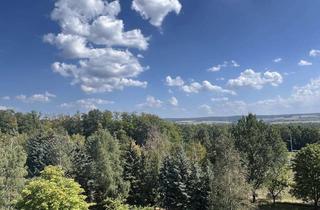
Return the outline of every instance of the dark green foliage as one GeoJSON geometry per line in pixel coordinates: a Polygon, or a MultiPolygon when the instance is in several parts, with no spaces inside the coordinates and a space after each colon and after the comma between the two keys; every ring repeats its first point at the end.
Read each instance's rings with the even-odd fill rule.
{"type": "Polygon", "coordinates": [[[27,140],[26,146],[26,150],[28,155],[27,160],[27,164],[30,177],[37,176],[46,166],[50,165],[59,166],[63,168],[67,173],[71,170],[71,158],[70,153],[71,155],[73,149],[73,145],[68,136],[63,135],[56,133],[53,131],[45,131],[43,130],[34,135],[27,140]]]}
{"type": "Polygon", "coordinates": [[[320,197],[320,144],[310,144],[300,150],[296,155],[293,161],[294,180],[295,184],[294,183],[292,193],[298,198],[302,199],[306,201],[313,201],[315,208],[317,209],[320,197]]]}
{"type": "Polygon", "coordinates": [[[165,158],[163,165],[160,171],[160,188],[159,188],[162,207],[169,209],[188,209],[190,199],[190,195],[188,193],[188,187],[190,171],[190,164],[182,148],[179,147],[174,151],[172,155],[165,158]]]}
{"type": "Polygon", "coordinates": [[[132,141],[125,153],[124,175],[123,176],[124,180],[129,182],[130,186],[128,195],[127,200],[128,204],[132,205],[136,205],[140,206],[145,205],[143,197],[143,186],[144,172],[144,168],[141,151],[140,147],[133,142],[132,141]]]}
{"type": "Polygon", "coordinates": [[[209,178],[207,173],[204,173],[197,163],[193,163],[191,162],[189,179],[187,187],[188,188],[189,200],[189,205],[188,209],[192,210],[196,210],[200,209],[205,210],[209,208],[209,178]]]}

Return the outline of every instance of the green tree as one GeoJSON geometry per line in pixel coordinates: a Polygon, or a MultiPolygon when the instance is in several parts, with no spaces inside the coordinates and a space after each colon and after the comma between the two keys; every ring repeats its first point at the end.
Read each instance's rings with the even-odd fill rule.
{"type": "Polygon", "coordinates": [[[24,133],[31,134],[35,132],[36,132],[36,130],[41,128],[40,113],[38,113],[34,111],[33,111],[29,113],[16,113],[15,115],[17,120],[18,132],[20,133],[24,133]]]}
{"type": "Polygon", "coordinates": [[[131,205],[137,205],[139,206],[144,205],[143,192],[142,193],[143,188],[143,184],[144,174],[143,172],[144,168],[142,158],[142,153],[141,148],[132,141],[129,147],[125,153],[124,176],[123,174],[124,179],[130,183],[130,186],[128,195],[127,199],[127,203],[131,205]]]}
{"type": "Polygon", "coordinates": [[[200,210],[205,210],[209,208],[209,179],[208,174],[204,172],[196,162],[195,163],[191,163],[190,169],[190,173],[187,187],[188,189],[189,200],[189,204],[188,209],[193,210],[197,210],[202,209],[200,210]]]}
{"type": "Polygon", "coordinates": [[[292,189],[293,194],[298,198],[302,199],[305,201],[313,201],[315,209],[318,209],[318,205],[320,197],[320,144],[310,144],[300,150],[296,155],[293,161],[294,180],[293,191],[292,189]]]}
{"type": "Polygon", "coordinates": [[[27,175],[27,171],[25,167],[26,159],[26,154],[23,148],[20,144],[20,138],[25,138],[21,136],[14,137],[8,135],[0,134],[0,209],[14,209],[15,203],[19,197],[20,192],[25,182],[25,176],[27,175]]]}
{"type": "Polygon", "coordinates": [[[172,155],[165,158],[163,165],[160,171],[160,184],[159,188],[161,200],[162,207],[169,209],[188,209],[190,196],[188,193],[188,187],[190,172],[190,167],[189,162],[182,148],[178,147],[180,148],[175,149],[172,155]]]}
{"type": "Polygon", "coordinates": [[[250,202],[248,200],[249,190],[249,186],[246,181],[246,172],[242,166],[240,156],[237,150],[235,149],[233,141],[231,138],[225,135],[221,135],[212,145],[210,151],[208,155],[209,165],[208,163],[209,171],[209,187],[210,185],[209,199],[210,209],[242,210],[246,210],[251,208],[250,202]]]}
{"type": "Polygon", "coordinates": [[[269,194],[272,199],[274,206],[277,198],[278,199],[282,194],[287,187],[289,187],[290,171],[290,170],[287,164],[283,164],[285,165],[279,165],[278,167],[274,167],[269,173],[267,183],[266,181],[266,186],[269,192],[269,194]]]}
{"type": "Polygon", "coordinates": [[[257,194],[256,191],[265,183],[269,170],[283,160],[286,151],[286,147],[280,136],[280,133],[275,129],[265,124],[264,122],[257,120],[256,116],[250,113],[248,116],[241,118],[238,122],[232,129],[232,134],[235,141],[236,148],[240,151],[240,153],[243,165],[248,169],[247,180],[252,187],[252,202],[255,203],[257,194]]]}
{"type": "Polygon", "coordinates": [[[29,177],[37,176],[46,166],[50,165],[61,166],[68,174],[72,167],[71,157],[70,155],[73,149],[73,145],[68,136],[62,135],[55,132],[51,130],[47,131],[45,130],[41,130],[36,134],[30,137],[27,142],[26,146],[26,150],[28,155],[27,160],[27,164],[29,172],[29,177]]]}
{"type": "Polygon", "coordinates": [[[73,179],[65,178],[64,173],[60,168],[52,166],[47,166],[41,173],[40,177],[32,180],[27,184],[25,188],[22,192],[22,197],[19,201],[17,205],[18,209],[25,210],[62,210],[60,209],[69,210],[85,210],[89,209],[90,204],[85,202],[86,197],[81,194],[85,191],[73,179]]]}
{"type": "Polygon", "coordinates": [[[123,168],[121,162],[121,154],[117,140],[112,137],[108,131],[102,129],[97,131],[86,140],[86,148],[88,153],[92,159],[92,172],[94,184],[94,193],[95,201],[99,208],[104,205],[103,203],[107,198],[111,198],[126,197],[128,190],[128,183],[123,180],[123,168]]]}
{"type": "Polygon", "coordinates": [[[1,133],[12,134],[16,133],[18,131],[18,127],[17,120],[15,114],[16,113],[12,110],[0,110],[0,131],[1,133]]]}

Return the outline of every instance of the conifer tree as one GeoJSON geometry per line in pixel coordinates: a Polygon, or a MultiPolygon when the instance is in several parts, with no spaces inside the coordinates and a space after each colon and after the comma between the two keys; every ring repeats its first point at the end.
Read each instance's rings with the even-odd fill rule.
{"type": "Polygon", "coordinates": [[[176,148],[172,155],[165,158],[163,165],[160,171],[160,188],[159,186],[162,207],[169,209],[188,209],[190,196],[188,193],[188,187],[190,172],[189,166],[189,162],[182,148],[176,148]]]}

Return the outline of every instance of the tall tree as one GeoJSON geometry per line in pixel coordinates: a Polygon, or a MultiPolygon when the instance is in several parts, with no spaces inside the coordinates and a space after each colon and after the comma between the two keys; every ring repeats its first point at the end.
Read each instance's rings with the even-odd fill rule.
{"type": "Polygon", "coordinates": [[[212,145],[210,151],[208,155],[209,165],[208,163],[209,171],[209,184],[210,188],[209,197],[210,209],[242,210],[246,210],[252,208],[248,201],[248,197],[250,190],[249,186],[246,181],[246,172],[243,168],[241,164],[240,156],[237,150],[235,149],[233,141],[231,138],[225,135],[221,135],[212,145]]]}
{"type": "Polygon", "coordinates": [[[320,172],[319,174],[320,168],[320,144],[310,144],[300,150],[296,155],[293,161],[294,181],[293,189],[292,191],[294,195],[298,198],[302,199],[305,201],[313,201],[315,209],[318,209],[319,202],[320,196],[320,172]]]}
{"type": "Polygon", "coordinates": [[[165,158],[163,165],[160,171],[160,184],[159,188],[160,194],[162,207],[169,209],[174,209],[179,210],[188,209],[189,205],[190,196],[188,193],[188,188],[190,172],[190,167],[189,162],[182,148],[179,147],[174,150],[173,154],[165,158]]]}
{"type": "Polygon", "coordinates": [[[130,186],[128,195],[127,200],[128,204],[133,205],[141,206],[145,205],[145,203],[143,197],[143,184],[144,174],[143,172],[144,168],[142,158],[142,153],[141,148],[132,141],[125,153],[124,160],[125,158],[124,171],[124,176],[123,174],[124,179],[130,183],[130,186]]]}
{"type": "Polygon", "coordinates": [[[14,137],[8,135],[0,134],[0,209],[8,210],[13,209],[16,201],[19,197],[20,192],[25,182],[25,176],[27,175],[27,171],[25,167],[26,159],[26,154],[23,148],[20,144],[20,138],[24,138],[21,136],[14,137]]]}
{"type": "Polygon", "coordinates": [[[95,200],[97,203],[97,207],[99,208],[103,206],[103,201],[108,198],[126,197],[128,190],[128,183],[124,181],[122,177],[123,173],[123,168],[121,162],[121,154],[117,140],[112,137],[108,131],[102,129],[97,131],[86,140],[86,145],[87,151],[93,161],[93,175],[95,195],[95,200]]]}
{"type": "Polygon", "coordinates": [[[256,200],[256,192],[262,185],[266,180],[268,172],[271,168],[278,164],[279,161],[282,161],[286,148],[284,143],[281,139],[279,132],[264,123],[264,122],[257,120],[256,116],[250,113],[248,116],[241,118],[235,126],[233,126],[232,131],[233,138],[235,139],[235,144],[238,150],[240,151],[243,165],[246,166],[248,171],[247,178],[248,181],[252,187],[252,198],[253,204],[256,200]]]}

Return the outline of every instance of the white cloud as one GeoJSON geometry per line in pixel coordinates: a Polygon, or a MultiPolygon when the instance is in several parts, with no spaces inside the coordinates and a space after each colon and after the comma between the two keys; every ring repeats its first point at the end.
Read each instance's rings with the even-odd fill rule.
{"type": "Polygon", "coordinates": [[[223,97],[219,98],[211,98],[211,101],[214,102],[222,102],[227,101],[230,99],[227,97],[223,97]]]}
{"type": "Polygon", "coordinates": [[[143,103],[137,105],[138,108],[158,108],[162,107],[163,102],[161,100],[154,98],[156,97],[151,96],[147,96],[146,101],[143,103]]]}
{"type": "Polygon", "coordinates": [[[8,110],[9,108],[5,106],[0,106],[0,110],[8,110]]]}
{"type": "Polygon", "coordinates": [[[312,49],[311,51],[310,49],[309,56],[313,57],[317,57],[320,56],[320,50],[312,49]]]}
{"type": "Polygon", "coordinates": [[[177,78],[172,78],[171,76],[167,76],[166,79],[166,85],[168,86],[175,87],[173,86],[178,87],[183,91],[187,93],[198,93],[201,91],[209,91],[218,94],[227,94],[236,95],[236,93],[234,91],[225,89],[219,86],[213,84],[206,80],[202,81],[202,83],[197,82],[195,81],[188,84],[184,82],[184,80],[179,76],[175,77],[177,78]]]}
{"type": "Polygon", "coordinates": [[[177,78],[172,78],[171,76],[167,76],[166,79],[166,84],[167,86],[171,86],[171,87],[175,86],[179,87],[184,85],[184,80],[179,76],[175,77],[177,78]]]}
{"type": "Polygon", "coordinates": [[[223,64],[219,64],[208,69],[209,72],[216,72],[222,70],[222,68],[231,67],[240,67],[240,65],[234,60],[230,60],[232,61],[224,61],[223,64]]]}
{"type": "Polygon", "coordinates": [[[188,85],[183,85],[181,88],[184,92],[189,93],[198,93],[203,87],[200,83],[196,82],[193,82],[188,85]]]}
{"type": "Polygon", "coordinates": [[[213,114],[213,112],[210,106],[206,104],[203,104],[199,106],[199,109],[203,110],[203,111],[207,113],[205,114],[213,114]]]}
{"type": "Polygon", "coordinates": [[[279,72],[273,71],[267,71],[264,73],[256,72],[252,69],[248,69],[243,72],[242,71],[239,77],[235,79],[231,79],[228,81],[228,85],[234,87],[238,87],[247,86],[252,87],[256,89],[262,89],[264,85],[269,84],[273,86],[277,86],[283,82],[283,78],[281,74],[279,72]]]}
{"type": "Polygon", "coordinates": [[[300,66],[310,66],[313,64],[311,62],[304,60],[300,60],[298,64],[300,66]]]}
{"type": "Polygon", "coordinates": [[[169,99],[169,103],[173,106],[178,106],[179,104],[179,103],[176,97],[172,96],[174,97],[172,97],[169,99]]]}
{"type": "Polygon", "coordinates": [[[164,19],[170,12],[174,12],[177,14],[179,14],[182,7],[182,6],[178,0],[133,0],[132,5],[132,9],[138,12],[144,19],[149,20],[149,22],[153,25],[157,27],[161,26],[164,19]]]}
{"type": "Polygon", "coordinates": [[[273,62],[278,63],[282,61],[283,59],[279,57],[279,58],[274,59],[273,62]]]}
{"type": "Polygon", "coordinates": [[[44,103],[49,102],[54,98],[56,98],[56,95],[52,94],[48,92],[43,93],[45,94],[35,94],[30,96],[22,95],[24,94],[16,96],[16,99],[21,101],[25,103],[37,103],[35,102],[44,103]]]}
{"type": "Polygon", "coordinates": [[[9,96],[4,96],[0,98],[3,100],[10,100],[12,98],[9,96]]]}
{"type": "Polygon", "coordinates": [[[139,76],[146,68],[141,65],[137,56],[130,52],[128,48],[134,48],[145,51],[148,47],[148,38],[143,35],[140,29],[135,29],[125,32],[123,20],[116,18],[121,10],[119,0],[109,2],[101,0],[57,0],[51,15],[52,20],[57,21],[61,29],[60,33],[56,35],[51,33],[44,36],[44,41],[56,46],[60,50],[65,58],[73,59],[73,64],[55,62],[52,66],[53,71],[65,77],[70,77],[72,80],[72,84],[79,84],[82,90],[89,93],[104,92],[109,92],[131,86],[146,88],[147,82],[134,79],[139,76]]]}
{"type": "Polygon", "coordinates": [[[96,98],[88,98],[86,99],[81,99],[73,102],[65,103],[59,105],[63,108],[82,109],[87,110],[91,110],[96,109],[103,105],[113,104],[115,102],[102,99],[96,98]]]}
{"type": "Polygon", "coordinates": [[[220,102],[211,105],[201,106],[201,110],[208,114],[220,116],[227,115],[242,115],[251,112],[259,114],[272,114],[295,113],[315,113],[319,112],[320,102],[320,78],[312,79],[307,85],[301,86],[293,87],[292,92],[289,96],[285,97],[277,96],[273,98],[260,100],[253,102],[248,103],[243,101],[233,101],[222,98],[215,98],[211,101],[216,102],[220,102]]]}

